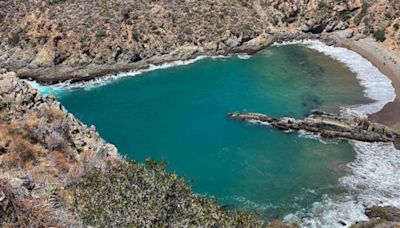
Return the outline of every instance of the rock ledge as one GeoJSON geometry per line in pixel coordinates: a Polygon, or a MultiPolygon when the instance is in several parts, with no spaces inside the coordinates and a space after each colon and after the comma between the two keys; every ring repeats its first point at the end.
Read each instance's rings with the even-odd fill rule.
{"type": "Polygon", "coordinates": [[[311,115],[301,120],[288,117],[276,118],[259,113],[244,113],[236,112],[228,113],[228,117],[235,120],[250,121],[255,121],[284,131],[291,130],[299,131],[300,130],[304,130],[310,132],[319,134],[325,138],[342,138],[370,142],[393,142],[397,145],[399,145],[400,137],[399,133],[381,124],[371,122],[367,118],[357,117],[350,117],[332,114],[320,111],[314,111],[311,115]]]}

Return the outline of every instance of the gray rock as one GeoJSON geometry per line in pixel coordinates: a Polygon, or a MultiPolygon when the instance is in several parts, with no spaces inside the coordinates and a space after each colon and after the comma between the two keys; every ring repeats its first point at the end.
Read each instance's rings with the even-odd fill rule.
{"type": "Polygon", "coordinates": [[[253,121],[264,123],[269,126],[284,130],[294,130],[296,131],[303,130],[319,134],[325,138],[339,138],[352,139],[369,142],[398,142],[400,138],[400,134],[397,132],[383,125],[371,122],[367,118],[351,117],[330,114],[322,111],[314,111],[311,115],[301,120],[297,120],[289,117],[277,118],[258,113],[240,113],[236,112],[232,113],[228,113],[229,118],[236,120],[253,121]]]}

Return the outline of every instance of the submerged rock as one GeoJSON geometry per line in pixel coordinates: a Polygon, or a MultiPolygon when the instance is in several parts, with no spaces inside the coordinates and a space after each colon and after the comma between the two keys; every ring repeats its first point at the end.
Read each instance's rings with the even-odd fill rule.
{"type": "Polygon", "coordinates": [[[238,112],[228,113],[228,117],[235,120],[252,121],[256,121],[281,130],[297,130],[295,131],[304,130],[310,132],[319,134],[325,138],[343,138],[369,142],[399,142],[400,137],[399,133],[381,124],[374,123],[363,117],[351,117],[331,114],[320,111],[314,111],[311,115],[301,120],[287,117],[279,118],[270,117],[270,116],[258,113],[240,113],[238,112]]]}

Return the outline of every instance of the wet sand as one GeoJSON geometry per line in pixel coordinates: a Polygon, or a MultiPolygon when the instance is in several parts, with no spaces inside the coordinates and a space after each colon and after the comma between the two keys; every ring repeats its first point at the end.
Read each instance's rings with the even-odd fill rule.
{"type": "Polygon", "coordinates": [[[368,60],[374,65],[384,74],[389,78],[390,78],[395,89],[396,97],[394,101],[387,104],[385,106],[382,110],[376,113],[369,116],[369,118],[373,121],[384,124],[400,132],[400,53],[391,50],[387,47],[371,38],[362,39],[357,41],[344,38],[339,36],[335,38],[339,46],[347,48],[358,53],[368,60]]]}

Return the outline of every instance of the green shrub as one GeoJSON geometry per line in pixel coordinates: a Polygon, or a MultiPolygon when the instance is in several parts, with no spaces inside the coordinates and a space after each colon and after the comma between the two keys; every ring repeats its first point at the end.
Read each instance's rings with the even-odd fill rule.
{"type": "Polygon", "coordinates": [[[1,110],[0,113],[0,122],[3,121],[7,121],[9,119],[10,115],[10,111],[5,109],[3,110],[1,110]]]}
{"type": "Polygon", "coordinates": [[[381,29],[374,31],[373,35],[376,40],[380,42],[381,42],[385,41],[386,37],[385,36],[385,29],[381,29]]]}
{"type": "Polygon", "coordinates": [[[249,2],[247,1],[249,0],[239,0],[239,3],[244,7],[250,7],[251,6],[249,2]]]}
{"type": "Polygon", "coordinates": [[[359,25],[362,20],[365,16],[367,12],[369,5],[365,3],[363,3],[361,10],[359,14],[355,16],[353,22],[357,25],[359,25]]]}
{"type": "Polygon", "coordinates": [[[20,34],[21,33],[17,32],[15,33],[10,37],[8,41],[9,45],[11,45],[13,47],[17,46],[20,42],[20,34]]]}
{"type": "Polygon", "coordinates": [[[318,7],[321,8],[327,7],[327,3],[323,0],[321,0],[320,2],[319,0],[318,7]]]}

